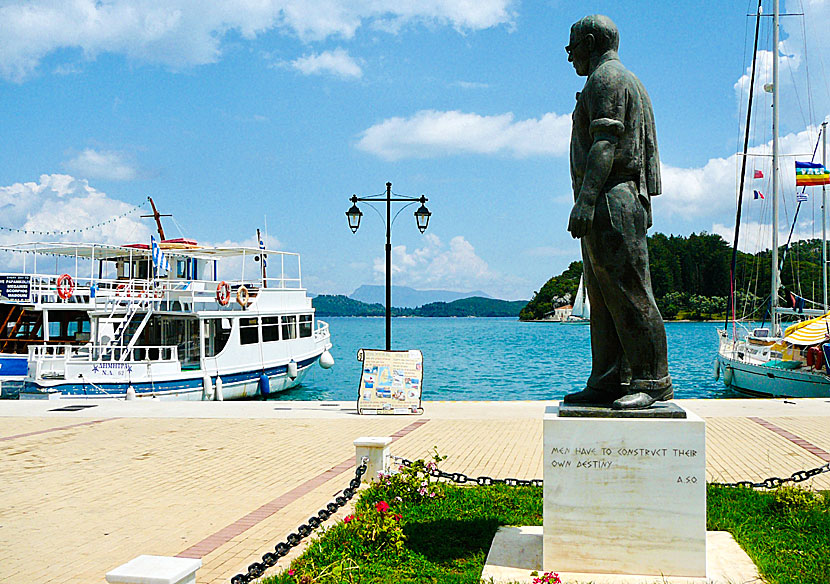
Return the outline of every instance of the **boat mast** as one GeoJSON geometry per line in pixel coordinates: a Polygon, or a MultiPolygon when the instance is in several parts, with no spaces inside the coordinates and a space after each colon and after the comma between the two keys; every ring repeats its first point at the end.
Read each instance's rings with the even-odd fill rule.
{"type": "Polygon", "coordinates": [[[773,146],[772,161],[773,207],[772,227],[771,288],[770,309],[772,334],[777,336],[779,332],[777,309],[779,283],[778,248],[779,198],[779,116],[778,108],[779,104],[779,60],[778,56],[779,34],[779,0],[773,0],[773,38],[772,42],[773,72],[773,135],[772,140],[773,146]]]}
{"type": "MultiPolygon", "coordinates": [[[[755,81],[760,23],[762,11],[762,0],[758,0],[752,61],[744,139],[743,145],[740,180],[735,225],[730,274],[730,294],[726,311],[726,316],[723,330],[727,330],[730,320],[734,323],[736,316],[736,274],[738,247],[740,231],[742,210],[742,203],[748,155],[748,147],[750,135],[750,129],[755,81]]],[[[735,329],[733,324],[733,334],[735,329]]]]}
{"type": "Polygon", "coordinates": [[[173,216],[170,214],[160,214],[157,209],[152,198],[153,197],[147,197],[151,205],[153,213],[150,215],[143,215],[140,217],[150,217],[154,218],[157,226],[157,230],[160,238],[160,243],[166,239],[162,225],[160,219],[162,217],[166,217],[173,216]]]}
{"type": "MultiPolygon", "coordinates": [[[[822,217],[822,273],[823,295],[823,307],[826,312],[828,309],[828,295],[827,272],[827,244],[826,221],[826,185],[822,185],[822,203],[821,207],[822,217]]],[[[826,141],[827,122],[822,122],[822,165],[827,169],[827,154],[826,141]]]]}

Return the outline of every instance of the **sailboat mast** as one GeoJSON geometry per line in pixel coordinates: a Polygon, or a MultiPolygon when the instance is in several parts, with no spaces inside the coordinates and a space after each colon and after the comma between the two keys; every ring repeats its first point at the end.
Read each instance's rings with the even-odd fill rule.
{"type": "MultiPolygon", "coordinates": [[[[826,221],[826,186],[822,184],[822,203],[821,207],[822,217],[822,276],[823,298],[823,307],[826,312],[828,309],[828,291],[827,268],[827,244],[826,221]]],[[[826,139],[827,125],[826,121],[822,123],[822,165],[827,169],[827,141],[826,139]]]]}
{"type": "Polygon", "coordinates": [[[778,335],[778,321],[777,312],[779,281],[778,250],[779,198],[779,69],[778,47],[779,43],[779,0],[773,0],[773,38],[772,42],[773,72],[773,132],[772,143],[773,147],[772,160],[773,206],[772,229],[771,293],[770,308],[772,331],[773,335],[778,335]]]}

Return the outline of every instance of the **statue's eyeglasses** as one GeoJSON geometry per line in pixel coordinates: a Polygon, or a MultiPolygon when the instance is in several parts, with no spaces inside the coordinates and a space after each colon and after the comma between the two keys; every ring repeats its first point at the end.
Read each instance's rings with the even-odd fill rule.
{"type": "Polygon", "coordinates": [[[574,48],[575,48],[584,42],[585,38],[583,38],[572,44],[570,44],[564,47],[565,50],[568,55],[571,55],[574,48]]]}

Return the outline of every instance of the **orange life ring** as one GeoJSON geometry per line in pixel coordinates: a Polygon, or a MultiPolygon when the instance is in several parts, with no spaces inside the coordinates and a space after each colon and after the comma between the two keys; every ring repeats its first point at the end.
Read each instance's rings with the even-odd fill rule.
{"type": "Polygon", "coordinates": [[[217,285],[216,294],[216,298],[218,303],[222,306],[227,306],[229,302],[230,298],[230,286],[227,282],[223,281],[217,285]]]}
{"type": "Polygon", "coordinates": [[[248,289],[243,285],[238,288],[236,296],[236,300],[239,305],[244,308],[248,307],[250,296],[248,289]]]}
{"type": "Polygon", "coordinates": [[[57,294],[61,299],[66,300],[71,297],[74,290],[74,283],[70,275],[64,274],[59,276],[57,280],[57,294]]]}

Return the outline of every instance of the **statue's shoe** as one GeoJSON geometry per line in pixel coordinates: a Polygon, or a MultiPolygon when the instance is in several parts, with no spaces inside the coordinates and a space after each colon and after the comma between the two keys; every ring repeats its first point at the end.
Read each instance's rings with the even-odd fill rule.
{"type": "Polygon", "coordinates": [[[631,410],[646,409],[650,407],[657,401],[666,401],[672,399],[673,395],[673,389],[670,385],[669,387],[659,391],[651,392],[639,392],[626,395],[615,400],[612,405],[613,409],[624,410],[631,410]]]}
{"type": "Polygon", "coordinates": [[[562,401],[566,404],[571,405],[610,407],[620,396],[620,392],[601,391],[588,387],[578,392],[565,395],[562,401]]]}

